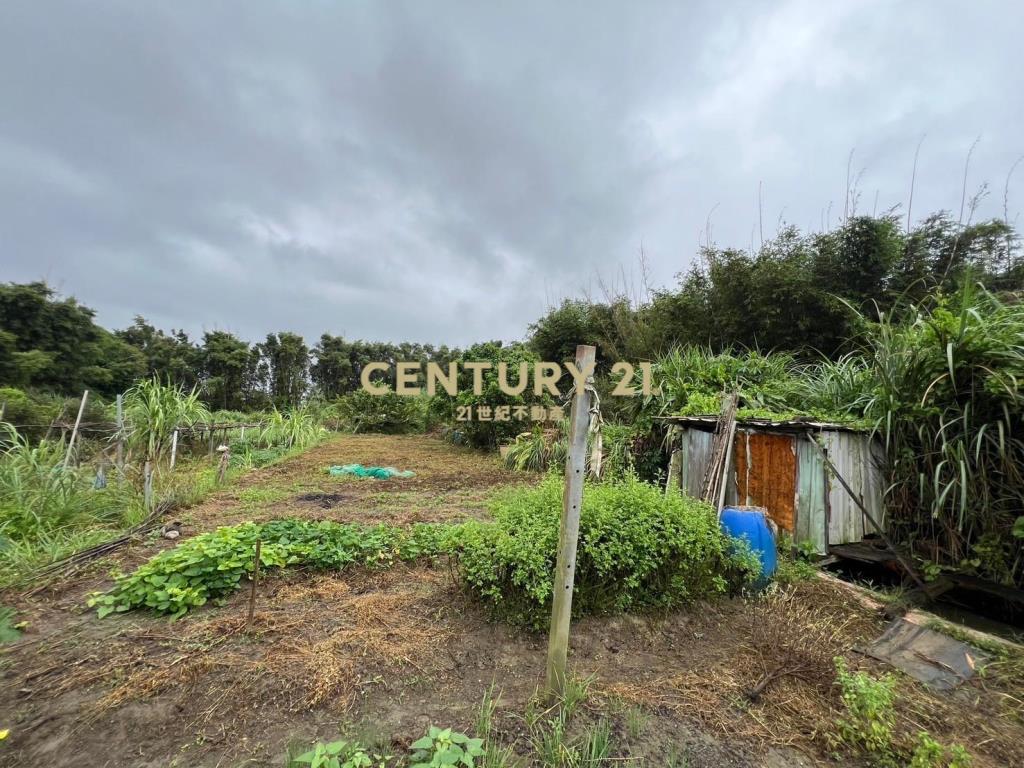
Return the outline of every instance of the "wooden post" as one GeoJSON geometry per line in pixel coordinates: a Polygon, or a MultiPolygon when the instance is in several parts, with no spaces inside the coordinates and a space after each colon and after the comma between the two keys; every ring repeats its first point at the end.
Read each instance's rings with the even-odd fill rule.
{"type": "Polygon", "coordinates": [[[3,422],[6,411],[7,400],[4,400],[0,406],[0,422],[3,422]]]}
{"type": "Polygon", "coordinates": [[[666,481],[666,496],[673,488],[677,491],[681,490],[682,482],[682,450],[677,448],[671,451],[666,481]]]}
{"type": "Polygon", "coordinates": [[[225,450],[221,452],[221,457],[218,469],[217,481],[218,485],[223,484],[230,459],[230,450],[225,450]]]}
{"type": "Polygon", "coordinates": [[[116,401],[117,437],[115,463],[119,472],[119,483],[123,479],[124,461],[124,428],[123,399],[122,394],[117,394],[116,401]]]}
{"type": "Polygon", "coordinates": [[[215,435],[215,431],[211,424],[209,431],[209,435],[208,454],[211,459],[214,454],[215,435]]]}
{"type": "Polygon", "coordinates": [[[153,478],[152,463],[147,460],[144,466],[144,505],[147,513],[152,512],[152,490],[153,478]]]}
{"type": "Polygon", "coordinates": [[[731,469],[733,450],[736,433],[736,421],[734,418],[729,426],[728,439],[719,494],[717,501],[717,512],[720,519],[725,504],[725,500],[728,488],[729,478],[731,469]]]}
{"type": "Polygon", "coordinates": [[[67,448],[63,465],[63,469],[66,470],[70,460],[81,421],[88,397],[89,391],[85,390],[82,397],[74,426],[67,448]]]}
{"type": "Polygon", "coordinates": [[[178,438],[178,429],[176,428],[173,432],[172,437],[171,451],[170,458],[169,467],[172,471],[175,467],[178,438]]]}
{"type": "Polygon", "coordinates": [[[261,552],[261,540],[257,539],[255,545],[254,562],[248,613],[246,631],[250,631],[254,616],[255,605],[257,588],[259,579],[260,560],[261,552]]]}
{"type": "MultiPolygon", "coordinates": [[[[581,506],[582,502],[591,392],[587,387],[576,387],[571,409],[569,445],[565,471],[565,482],[556,567],[554,578],[554,591],[547,663],[547,690],[550,696],[562,697],[565,688],[568,645],[581,506]]],[[[579,345],[576,351],[576,366],[580,372],[586,371],[588,386],[592,380],[595,361],[595,346],[579,345]]]]}

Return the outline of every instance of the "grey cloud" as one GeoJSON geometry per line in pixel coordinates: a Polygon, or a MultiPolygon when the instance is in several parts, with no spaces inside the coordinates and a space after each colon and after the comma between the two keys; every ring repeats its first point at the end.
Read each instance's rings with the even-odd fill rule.
{"type": "MultiPolygon", "coordinates": [[[[380,4],[6,3],[0,9],[0,236],[5,280],[48,279],[98,309],[101,322],[122,327],[138,312],[164,327],[227,328],[253,340],[280,328],[298,330],[312,342],[322,330],[369,338],[461,343],[493,337],[518,338],[548,302],[633,269],[642,242],[655,283],[665,283],[690,264],[711,209],[715,240],[746,247],[758,218],[758,185],[763,184],[766,235],[780,218],[817,229],[831,200],[833,222],[841,215],[848,153],[860,180],[861,208],[883,210],[906,200],[914,148],[924,132],[914,211],[957,208],[964,154],[978,135],[969,183],[993,185],[977,215],[1001,215],[1004,174],[1024,149],[1018,135],[1023,80],[1017,36],[1024,14],[1017,3],[882,3],[779,3],[380,4]]],[[[1011,186],[1011,206],[1018,211],[1024,173],[1011,186]]]]}

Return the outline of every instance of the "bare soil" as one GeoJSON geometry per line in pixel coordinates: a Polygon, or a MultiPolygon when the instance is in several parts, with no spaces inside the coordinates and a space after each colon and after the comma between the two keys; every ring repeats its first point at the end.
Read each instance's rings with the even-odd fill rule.
{"type": "MultiPolygon", "coordinates": [[[[522,755],[529,754],[528,712],[543,675],[547,639],[491,620],[486,610],[461,591],[444,561],[332,574],[289,571],[260,583],[253,631],[246,632],[247,592],[173,622],[141,612],[99,620],[84,604],[89,592],[110,587],[111,568],[127,569],[173,543],[153,537],[42,593],[5,593],[3,601],[29,622],[23,638],[1,650],[0,727],[12,730],[0,747],[0,766],[285,766],[287,753],[344,734],[400,754],[433,723],[471,732],[482,696],[492,684],[499,697],[493,734],[522,755]]],[[[842,706],[825,665],[834,653],[845,655],[851,667],[885,671],[855,650],[884,629],[885,619],[835,585],[815,578],[771,598],[722,600],[667,614],[591,617],[574,625],[570,655],[577,677],[592,678],[590,695],[573,725],[578,730],[601,717],[611,719],[616,757],[633,766],[778,766],[852,764],[848,757],[833,758],[829,739],[842,706]],[[745,693],[782,660],[799,657],[806,668],[771,683],[753,704],[745,693]],[[794,640],[816,637],[814,653],[794,640]]],[[[494,457],[450,446],[430,437],[342,436],[277,465],[252,472],[191,510],[178,513],[183,537],[228,524],[288,517],[402,524],[487,517],[487,499],[499,488],[536,479],[504,470],[494,457]],[[326,466],[353,462],[414,470],[417,477],[384,481],[329,477],[326,466]]],[[[903,677],[900,683],[899,732],[903,740],[925,729],[942,742],[961,741],[975,756],[974,766],[1024,765],[1024,697],[1012,677],[995,668],[949,694],[936,694],[903,677]]]]}

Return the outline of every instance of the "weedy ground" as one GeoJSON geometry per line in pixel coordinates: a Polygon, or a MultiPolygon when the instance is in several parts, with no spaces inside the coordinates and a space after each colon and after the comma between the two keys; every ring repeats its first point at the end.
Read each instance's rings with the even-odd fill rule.
{"type": "MultiPolygon", "coordinates": [[[[543,677],[547,638],[499,624],[462,592],[443,560],[331,574],[287,570],[260,582],[253,624],[247,628],[248,586],[219,606],[208,606],[174,622],[139,611],[100,620],[84,605],[88,593],[110,587],[112,570],[126,571],[173,543],[153,536],[44,591],[9,592],[1,597],[27,625],[19,641],[0,647],[0,729],[11,729],[0,747],[0,766],[281,766],[298,746],[346,735],[384,752],[401,754],[433,724],[474,734],[485,712],[489,739],[515,756],[492,765],[570,764],[589,755],[615,758],[610,764],[683,767],[855,765],[832,741],[841,707],[831,658],[842,654],[851,668],[881,673],[882,667],[854,650],[881,632],[886,622],[876,612],[826,580],[811,578],[763,598],[723,600],[670,614],[591,617],[574,624],[570,654],[577,678],[587,680],[569,720],[540,703],[535,695],[543,677]],[[747,693],[775,673],[753,701],[747,693]]],[[[537,481],[535,476],[504,470],[495,458],[420,436],[340,436],[279,464],[252,471],[190,510],[176,513],[184,538],[222,525],[287,517],[392,524],[486,518],[488,498],[503,485],[537,481]],[[381,481],[329,477],[326,466],[356,462],[414,470],[416,478],[381,481]]],[[[932,694],[907,678],[899,678],[896,736],[910,741],[924,729],[943,743],[961,742],[974,756],[974,766],[1024,765],[1024,705],[1018,668],[999,664],[949,695],[932,694]]]]}

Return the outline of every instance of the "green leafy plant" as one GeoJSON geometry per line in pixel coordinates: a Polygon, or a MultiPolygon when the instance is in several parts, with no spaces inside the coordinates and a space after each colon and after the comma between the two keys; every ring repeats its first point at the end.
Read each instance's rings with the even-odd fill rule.
{"type": "MultiPolygon", "coordinates": [[[[617,612],[636,607],[670,608],[689,601],[726,593],[743,585],[751,577],[750,559],[734,555],[728,539],[721,533],[712,507],[674,492],[666,493],[631,476],[617,482],[587,484],[582,505],[573,608],[577,614],[617,612]]],[[[549,619],[562,497],[562,481],[554,475],[535,487],[510,489],[499,495],[491,506],[494,522],[471,521],[463,524],[450,544],[461,576],[468,588],[511,621],[541,628],[549,619]]]]}
{"type": "Polygon", "coordinates": [[[908,768],[969,768],[973,762],[971,756],[962,745],[956,744],[951,745],[948,749],[926,732],[920,732],[915,747],[908,764],[908,768]]]}
{"type": "Polygon", "coordinates": [[[0,644],[11,643],[19,639],[21,635],[20,627],[14,620],[15,613],[13,609],[0,605],[0,644]]]}
{"type": "Polygon", "coordinates": [[[425,414],[425,402],[419,398],[399,395],[392,390],[378,396],[359,389],[341,397],[332,404],[331,409],[338,420],[340,428],[356,433],[374,433],[397,434],[423,431],[425,414]]]}
{"type": "Polygon", "coordinates": [[[90,595],[89,605],[97,608],[100,617],[143,607],[180,617],[189,610],[235,591],[252,569],[256,540],[261,540],[261,571],[268,572],[287,566],[302,566],[327,570],[341,570],[353,564],[386,565],[397,559],[411,559],[438,553],[449,534],[449,527],[421,525],[405,530],[383,525],[370,527],[323,521],[285,519],[259,524],[248,522],[192,537],[172,549],[164,550],[130,574],[117,577],[112,591],[90,595]]]}
{"type": "Polygon", "coordinates": [[[440,768],[444,766],[465,766],[465,768],[474,768],[478,759],[484,755],[483,740],[479,738],[471,738],[450,728],[442,729],[430,725],[428,734],[412,744],[412,768],[440,768]]]}
{"type": "Polygon", "coordinates": [[[312,768],[369,768],[374,762],[364,748],[357,743],[341,740],[332,742],[315,744],[313,749],[294,758],[292,763],[307,764],[312,768]]]}
{"type": "Polygon", "coordinates": [[[835,657],[836,678],[845,712],[837,721],[838,734],[837,741],[852,748],[862,750],[882,765],[891,765],[894,759],[893,736],[896,719],[894,706],[896,678],[888,674],[875,678],[862,671],[850,672],[843,657],[835,657]]]}

